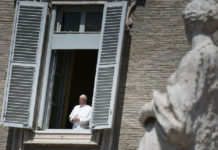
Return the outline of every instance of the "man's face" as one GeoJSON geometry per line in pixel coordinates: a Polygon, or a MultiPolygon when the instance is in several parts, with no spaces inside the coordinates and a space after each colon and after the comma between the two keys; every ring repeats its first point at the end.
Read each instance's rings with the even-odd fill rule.
{"type": "Polygon", "coordinates": [[[86,104],[86,100],[84,96],[80,96],[79,100],[79,104],[82,105],[86,104]]]}

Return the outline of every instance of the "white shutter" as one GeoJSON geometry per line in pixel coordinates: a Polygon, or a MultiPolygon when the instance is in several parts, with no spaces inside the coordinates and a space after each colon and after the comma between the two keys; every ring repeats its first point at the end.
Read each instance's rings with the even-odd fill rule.
{"type": "Polygon", "coordinates": [[[127,2],[111,2],[105,4],[103,16],[102,27],[100,39],[100,46],[98,55],[98,59],[96,71],[93,99],[92,107],[93,109],[91,121],[90,125],[92,129],[98,129],[111,128],[112,126],[114,113],[115,109],[116,99],[116,94],[118,87],[119,69],[120,65],[120,61],[124,32],[125,21],[127,2]]]}
{"type": "Polygon", "coordinates": [[[4,105],[2,115],[2,124],[5,126],[25,128],[31,128],[32,126],[34,110],[36,97],[38,78],[39,74],[39,70],[44,33],[46,17],[47,9],[47,3],[37,2],[29,2],[23,1],[18,3],[15,13],[14,26],[14,30],[12,40],[10,58],[9,62],[4,101],[4,105]]]}

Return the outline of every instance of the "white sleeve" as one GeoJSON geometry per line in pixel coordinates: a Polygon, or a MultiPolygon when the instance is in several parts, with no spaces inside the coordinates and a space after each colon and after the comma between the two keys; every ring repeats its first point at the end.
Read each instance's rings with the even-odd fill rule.
{"type": "Polygon", "coordinates": [[[72,120],[76,115],[76,108],[77,110],[76,106],[75,106],[69,116],[69,121],[72,122],[72,120]]]}
{"type": "Polygon", "coordinates": [[[86,117],[80,117],[80,124],[88,124],[91,118],[92,110],[92,109],[90,106],[88,110],[87,109],[87,113],[86,117]]]}

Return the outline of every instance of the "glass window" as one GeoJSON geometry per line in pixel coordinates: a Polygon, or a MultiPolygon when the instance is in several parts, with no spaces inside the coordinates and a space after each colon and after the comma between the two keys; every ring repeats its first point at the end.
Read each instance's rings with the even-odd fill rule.
{"type": "Polygon", "coordinates": [[[74,34],[78,33],[91,32],[98,32],[98,34],[101,30],[102,19],[103,13],[102,6],[100,7],[62,7],[58,9],[58,11],[56,23],[56,27],[55,32],[70,32],[74,34]]]}
{"type": "Polygon", "coordinates": [[[101,30],[102,16],[102,12],[87,12],[86,14],[85,27],[85,31],[99,31],[101,30]]]}
{"type": "Polygon", "coordinates": [[[64,12],[62,18],[63,16],[62,21],[62,26],[61,31],[79,31],[80,25],[81,16],[81,12],[64,12]]]}

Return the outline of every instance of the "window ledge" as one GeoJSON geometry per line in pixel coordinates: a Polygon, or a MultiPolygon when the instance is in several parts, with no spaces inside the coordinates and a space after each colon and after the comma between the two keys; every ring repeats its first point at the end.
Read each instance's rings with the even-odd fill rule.
{"type": "Polygon", "coordinates": [[[89,129],[47,129],[45,130],[36,130],[34,131],[36,135],[37,134],[62,134],[60,133],[67,134],[78,134],[76,135],[81,134],[90,134],[91,136],[91,130],[89,129]]]}
{"type": "Polygon", "coordinates": [[[24,144],[35,145],[72,145],[84,145],[95,146],[99,145],[95,142],[91,141],[92,134],[90,133],[76,133],[65,130],[64,133],[62,130],[62,132],[57,130],[54,132],[51,131],[53,130],[49,130],[47,131],[36,131],[31,139],[24,142],[24,144]]]}
{"type": "Polygon", "coordinates": [[[52,1],[52,5],[102,5],[106,3],[105,1],[81,1],[77,2],[71,1],[52,1]]]}

